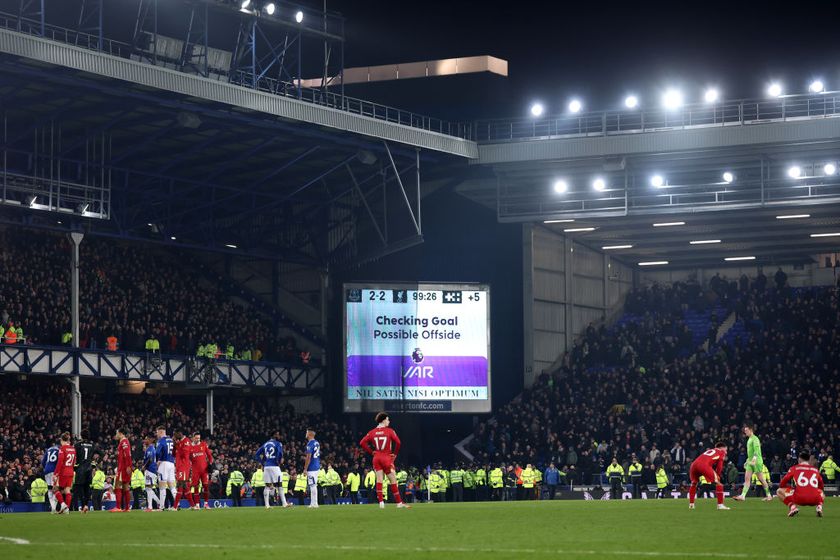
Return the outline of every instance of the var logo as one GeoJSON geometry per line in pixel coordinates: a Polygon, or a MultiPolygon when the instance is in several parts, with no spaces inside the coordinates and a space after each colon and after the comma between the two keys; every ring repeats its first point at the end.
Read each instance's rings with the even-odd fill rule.
{"type": "Polygon", "coordinates": [[[403,376],[405,379],[414,378],[418,378],[422,379],[434,377],[434,368],[430,366],[413,366],[408,368],[404,370],[403,376]]]}

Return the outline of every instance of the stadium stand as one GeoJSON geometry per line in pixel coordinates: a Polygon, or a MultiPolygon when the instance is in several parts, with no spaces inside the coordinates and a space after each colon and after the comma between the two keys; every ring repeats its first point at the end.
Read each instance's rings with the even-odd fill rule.
{"type": "MultiPolygon", "coordinates": [[[[835,448],[839,422],[836,407],[840,393],[837,365],[840,358],[837,290],[830,288],[779,288],[759,279],[732,284],[724,280],[707,290],[692,282],[638,289],[627,297],[625,315],[611,327],[590,325],[556,371],[542,373],[535,384],[476,428],[468,449],[476,456],[472,470],[502,465],[507,469],[506,485],[515,490],[519,474],[529,462],[543,470],[552,462],[560,469],[562,484],[606,484],[603,474],[613,455],[627,466],[634,454],[644,466],[642,482],[653,486],[655,467],[664,466],[675,486],[684,483],[688,464],[705,448],[722,439],[731,445],[730,460],[723,479],[733,486],[741,481],[745,450],[739,427],[746,418],[756,422],[774,480],[794,462],[799,448],[813,449],[821,463],[835,448]],[[708,337],[732,309],[739,319],[717,343],[708,337]]],[[[209,440],[216,459],[211,495],[222,497],[228,473],[239,468],[248,478],[256,467],[252,453],[279,425],[290,469],[301,467],[305,427],[315,425],[327,459],[342,476],[366,463],[358,457],[357,442],[362,434],[322,416],[295,413],[294,409],[271,398],[227,397],[216,400],[214,434],[209,440]]],[[[5,499],[26,500],[26,489],[38,473],[40,457],[55,433],[69,424],[68,385],[58,379],[0,377],[6,413],[0,419],[0,488],[5,499]]],[[[141,439],[158,424],[189,431],[204,427],[204,398],[190,395],[118,394],[111,388],[104,393],[87,392],[82,420],[103,453],[99,464],[109,472],[113,467],[113,427],[126,425],[139,459],[141,439]]],[[[449,472],[439,464],[434,472],[444,481],[449,472]]],[[[409,471],[412,478],[426,465],[414,465],[409,471]]],[[[28,311],[12,308],[19,317],[31,317],[28,311]]]]}
{"type": "Polygon", "coordinates": [[[722,439],[731,445],[730,460],[741,469],[746,455],[739,427],[746,418],[758,423],[774,479],[796,460],[796,448],[809,447],[823,460],[836,447],[839,351],[838,296],[834,288],[809,288],[769,287],[765,278],[730,283],[716,276],[705,295],[699,286],[676,284],[668,288],[654,287],[632,293],[627,301],[627,313],[613,329],[590,327],[557,371],[542,374],[534,386],[503,408],[491,420],[478,424],[469,448],[479,461],[545,464],[551,460],[564,469],[569,480],[586,483],[599,478],[614,455],[626,465],[634,453],[643,464],[650,483],[651,465],[664,464],[675,482],[684,481],[687,466],[703,449],[722,439]],[[716,330],[719,314],[731,307],[740,309],[735,337],[727,335],[707,349],[696,346],[702,333],[716,330]],[[690,317],[701,318],[692,326],[690,317]]]}
{"type": "MultiPolygon", "coordinates": [[[[155,335],[163,353],[193,355],[201,345],[213,342],[224,352],[231,343],[236,355],[273,361],[296,360],[299,354],[294,338],[273,337],[271,324],[255,311],[237,304],[217,283],[204,282],[201,277],[176,263],[176,255],[153,252],[138,245],[131,245],[91,238],[81,244],[80,301],[80,347],[105,349],[109,336],[116,336],[120,350],[143,351],[148,337],[155,335]]],[[[55,345],[65,343],[70,324],[69,242],[60,236],[29,234],[26,238],[5,247],[0,256],[0,325],[7,329],[10,322],[22,329],[25,343],[55,345]]]]}

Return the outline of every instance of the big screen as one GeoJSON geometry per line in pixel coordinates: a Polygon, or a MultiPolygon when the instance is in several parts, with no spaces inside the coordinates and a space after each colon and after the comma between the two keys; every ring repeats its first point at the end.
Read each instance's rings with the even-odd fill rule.
{"type": "Polygon", "coordinates": [[[345,353],[344,409],[348,412],[363,412],[383,409],[391,411],[485,413],[491,410],[490,337],[490,292],[488,286],[475,284],[344,284],[345,327],[344,331],[345,353]]]}

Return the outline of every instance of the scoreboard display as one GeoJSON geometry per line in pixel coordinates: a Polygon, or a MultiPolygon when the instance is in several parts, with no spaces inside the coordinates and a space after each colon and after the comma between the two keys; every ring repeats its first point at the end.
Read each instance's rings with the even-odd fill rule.
{"type": "Polygon", "coordinates": [[[490,354],[490,292],[488,286],[475,284],[344,284],[344,327],[344,410],[349,413],[370,411],[486,413],[491,411],[490,354]]]}

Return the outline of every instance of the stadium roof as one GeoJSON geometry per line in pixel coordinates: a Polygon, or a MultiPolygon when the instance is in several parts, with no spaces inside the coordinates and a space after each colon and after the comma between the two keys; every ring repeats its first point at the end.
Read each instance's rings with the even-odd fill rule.
{"type": "MultiPolygon", "coordinates": [[[[371,213],[380,220],[397,198],[374,205],[385,179],[395,188],[395,177],[384,144],[375,138],[285,119],[266,113],[157,89],[20,57],[3,54],[0,96],[7,121],[9,154],[28,157],[37,152],[42,164],[40,173],[47,173],[48,158],[62,159],[63,180],[73,181],[72,174],[94,158],[93,146],[104,139],[111,170],[111,220],[82,220],[83,227],[93,233],[322,265],[351,258],[344,250],[364,252],[365,235],[374,230],[360,213],[359,192],[364,192],[371,201],[371,213]],[[348,234],[348,223],[362,224],[358,236],[348,234]]],[[[10,209],[0,214],[2,221],[66,229],[69,221],[50,213],[10,209]]],[[[447,155],[423,150],[421,156],[423,196],[446,182],[434,173],[451,161],[447,155]]],[[[396,165],[408,185],[414,187],[416,149],[395,143],[390,146],[396,165]]]]}
{"type": "Polygon", "coordinates": [[[632,248],[605,250],[612,257],[631,265],[651,261],[668,261],[671,267],[686,268],[706,266],[720,266],[726,264],[725,258],[755,256],[755,264],[802,262],[809,261],[815,254],[835,252],[840,244],[840,237],[811,237],[811,234],[840,233],[840,205],[823,205],[780,209],[774,208],[697,213],[576,220],[570,223],[542,224],[561,234],[565,229],[595,227],[594,232],[566,233],[577,241],[598,250],[607,247],[632,245],[632,248]],[[673,223],[684,222],[684,225],[654,227],[653,223],[673,223]],[[808,218],[777,219],[777,216],[807,215],[808,218]],[[691,241],[716,241],[721,243],[690,244],[691,241]]]}

